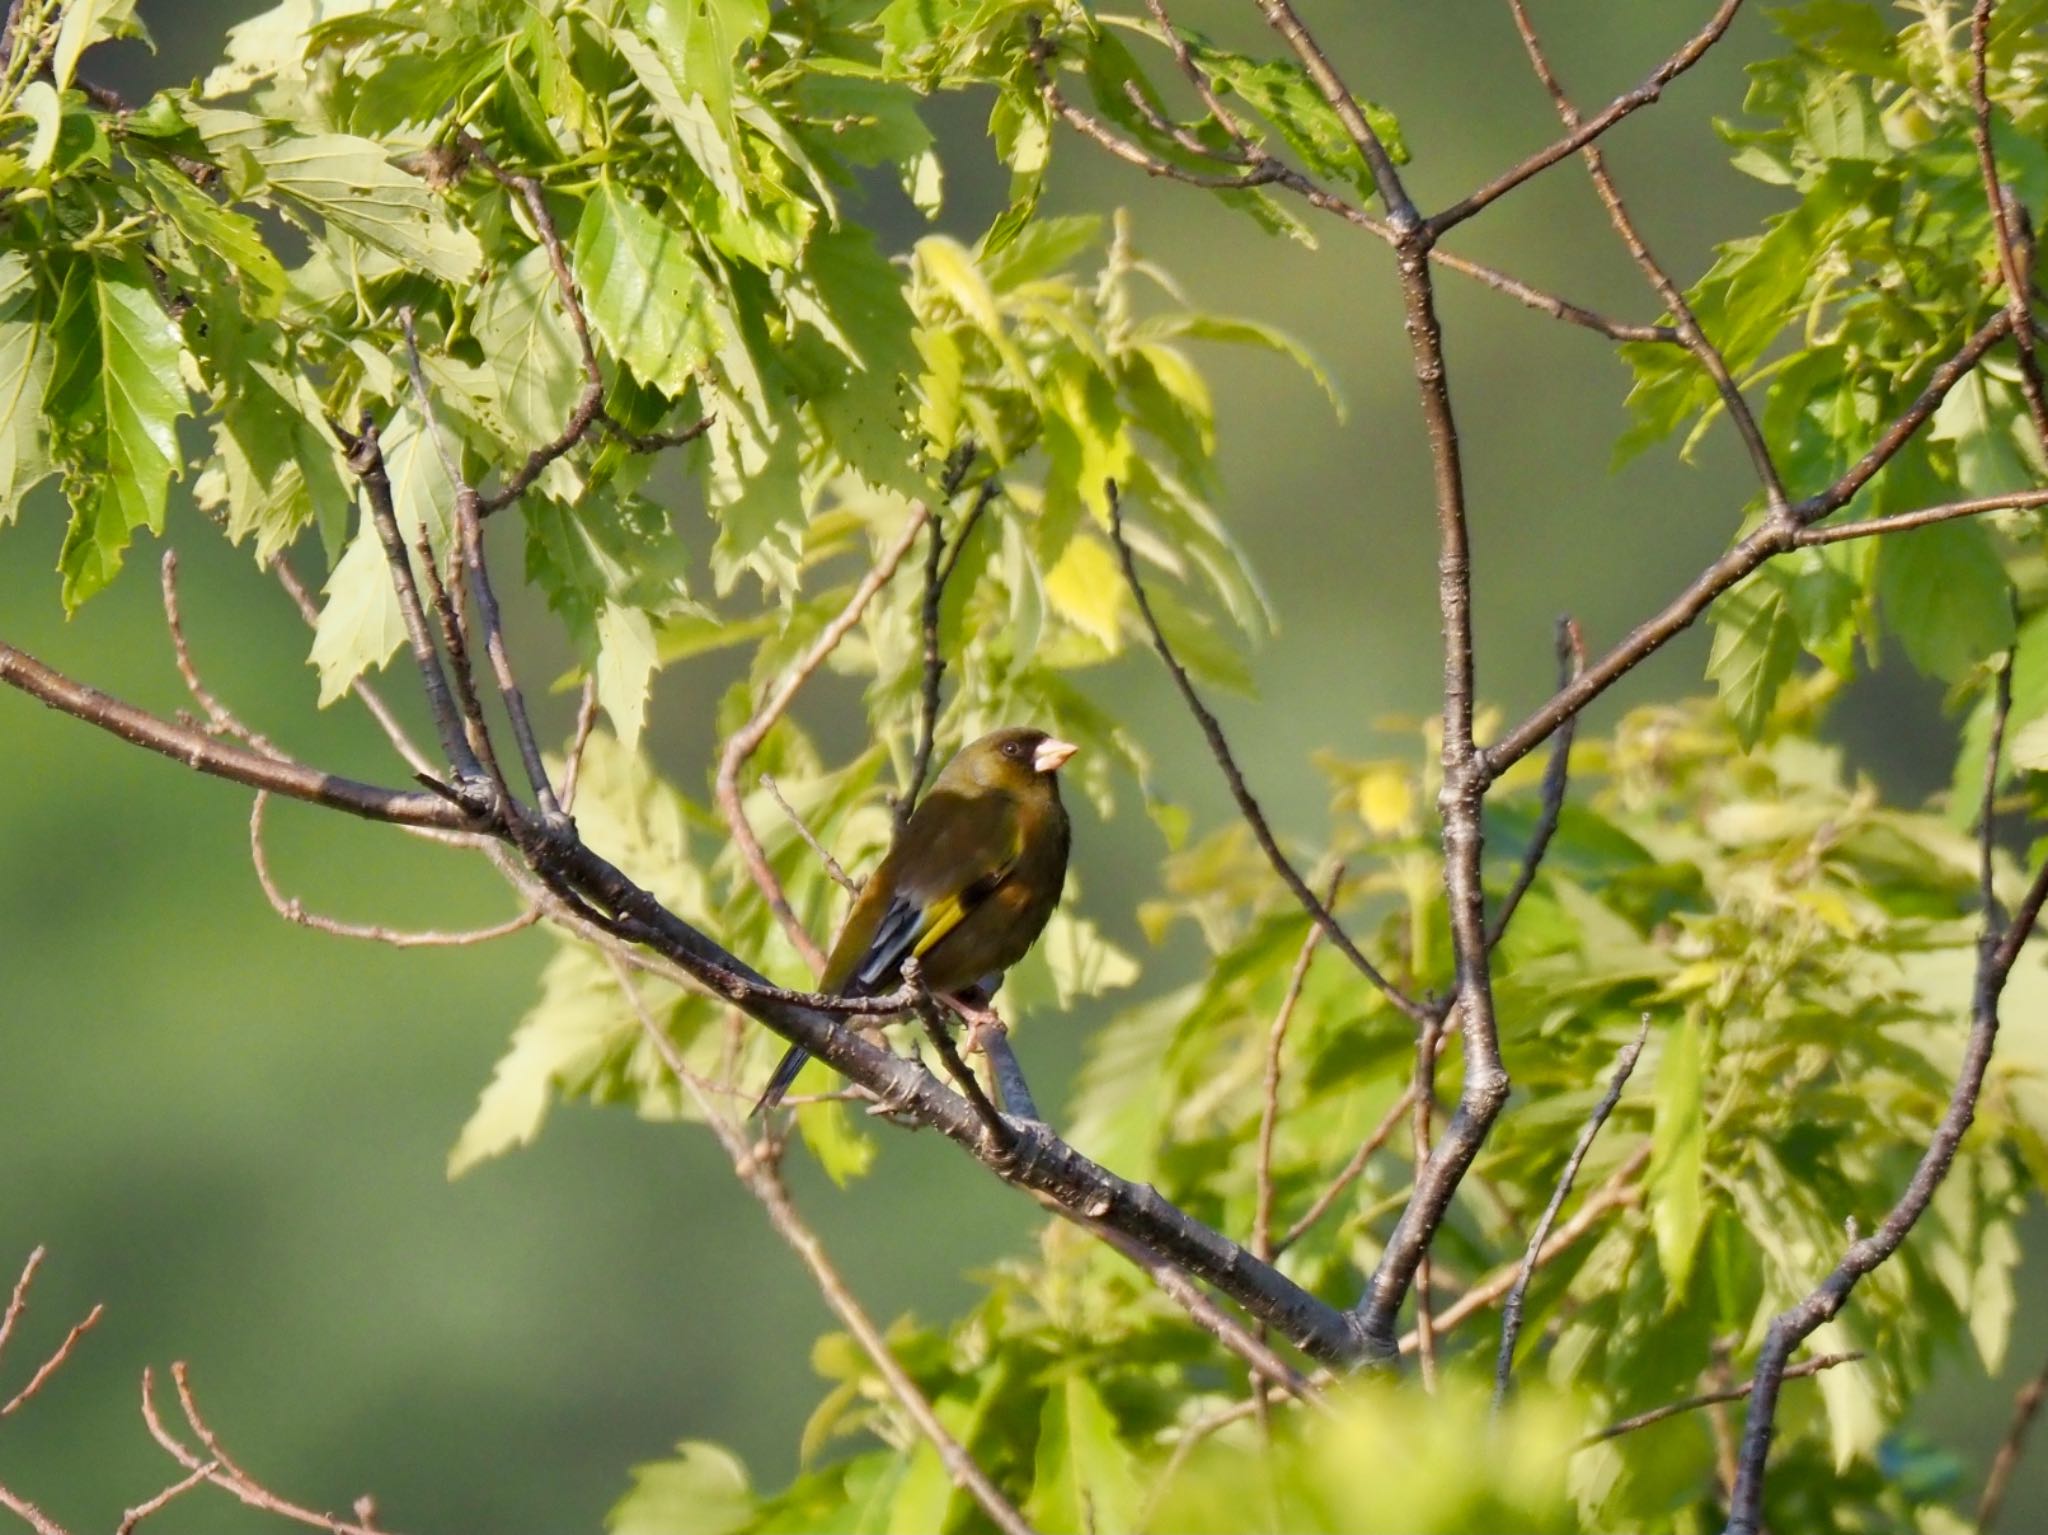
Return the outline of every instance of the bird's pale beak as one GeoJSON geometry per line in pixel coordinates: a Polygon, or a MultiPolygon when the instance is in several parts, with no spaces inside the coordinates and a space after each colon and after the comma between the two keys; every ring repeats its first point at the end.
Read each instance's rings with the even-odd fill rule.
{"type": "Polygon", "coordinates": [[[1054,738],[1047,738],[1037,746],[1031,763],[1035,771],[1048,774],[1055,772],[1080,749],[1075,744],[1054,738]]]}

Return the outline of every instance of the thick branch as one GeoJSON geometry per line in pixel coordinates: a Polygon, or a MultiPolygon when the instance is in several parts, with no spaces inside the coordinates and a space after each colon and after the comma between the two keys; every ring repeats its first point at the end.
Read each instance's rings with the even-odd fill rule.
{"type": "Polygon", "coordinates": [[[435,794],[388,789],[329,774],[293,761],[282,762],[252,750],[213,739],[201,730],[162,719],[66,677],[5,642],[0,642],[0,682],[21,690],[50,707],[204,773],[376,821],[449,830],[474,830],[465,811],[435,794]]]}
{"type": "Polygon", "coordinates": [[[900,996],[848,1001],[784,991],[667,909],[558,822],[544,823],[510,805],[505,827],[482,827],[455,803],[436,795],[397,793],[265,758],[147,714],[64,678],[10,647],[0,643],[0,679],[76,717],[205,772],[255,788],[403,826],[484,832],[529,849],[554,878],[623,932],[791,1043],[800,1045],[877,1098],[960,1144],[1003,1180],[1050,1198],[1063,1212],[1122,1231],[1184,1271],[1207,1282],[1315,1358],[1341,1363],[1355,1357],[1360,1344],[1346,1317],[1234,1243],[1167,1202],[1150,1186],[1135,1185],[1106,1170],[1039,1125],[1025,1123],[1009,1156],[986,1145],[984,1126],[970,1104],[923,1069],[843,1025],[839,1016],[900,1010],[909,1000],[900,996]]]}

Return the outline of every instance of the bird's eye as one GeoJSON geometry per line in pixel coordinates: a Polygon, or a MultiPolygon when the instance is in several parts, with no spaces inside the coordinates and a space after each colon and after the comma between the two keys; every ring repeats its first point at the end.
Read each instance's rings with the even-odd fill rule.
{"type": "Polygon", "coordinates": [[[1022,757],[1021,744],[1013,741],[1003,745],[1002,750],[1005,755],[1014,759],[1022,757]]]}

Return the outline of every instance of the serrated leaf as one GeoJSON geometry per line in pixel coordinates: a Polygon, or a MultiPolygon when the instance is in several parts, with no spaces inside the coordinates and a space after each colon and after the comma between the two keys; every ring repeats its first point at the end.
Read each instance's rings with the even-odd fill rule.
{"type": "Polygon", "coordinates": [[[182,342],[141,262],[131,256],[77,260],[67,271],[53,328],[54,368],[46,399],[73,512],[60,557],[64,604],[72,610],[107,584],[118,571],[134,529],[161,531],[169,482],[179,460],[176,421],[187,412],[188,400],[179,370],[182,342]]]}
{"type": "Polygon", "coordinates": [[[1339,421],[1346,416],[1346,405],[1333,378],[1305,345],[1279,328],[1243,318],[1192,313],[1177,313],[1153,317],[1141,323],[1133,332],[1134,341],[1186,338],[1262,348],[1286,356],[1310,376],[1322,390],[1339,421]]]}
{"type": "Polygon", "coordinates": [[[593,192],[577,225],[574,266],[593,322],[604,341],[639,379],[673,398],[681,396],[719,344],[718,328],[707,303],[707,282],[694,258],[690,238],[681,228],[649,211],[634,197],[605,180],[593,192]]]}
{"type": "Polygon", "coordinates": [[[675,1459],[642,1464],[632,1468],[633,1488],[608,1512],[604,1525],[611,1535],[735,1535],[754,1519],[754,1498],[743,1463],[724,1447],[701,1441],[680,1442],[675,1459]]]}
{"type": "Polygon", "coordinates": [[[1798,632],[1781,587],[1767,578],[1749,580],[1722,599],[1713,610],[1714,636],[1706,675],[1717,683],[1721,701],[1745,748],[1755,745],[1783,684],[1790,678],[1799,650],[1798,632]]]}
{"type": "Polygon", "coordinates": [[[482,250],[475,236],[449,218],[444,200],[422,181],[395,166],[376,141],[340,133],[301,135],[284,126],[247,113],[214,109],[194,113],[194,127],[213,154],[231,162],[244,159],[260,169],[262,182],[246,194],[260,200],[275,197],[291,209],[313,213],[330,225],[420,271],[453,283],[467,280],[482,262],[482,250]]]}
{"type": "Polygon", "coordinates": [[[69,88],[75,76],[77,63],[84,51],[99,42],[120,37],[143,35],[141,24],[134,19],[135,0],[71,0],[64,6],[49,66],[59,90],[69,88]]]}
{"type": "Polygon", "coordinates": [[[1072,539],[1044,580],[1045,594],[1054,611],[1113,652],[1121,648],[1121,621],[1129,602],[1127,587],[1115,559],[1101,540],[1085,534],[1072,539]]]}
{"type": "Polygon", "coordinates": [[[536,246],[484,288],[476,329],[499,410],[514,436],[513,447],[530,451],[559,437],[583,386],[581,363],[547,250],[536,246]]]}
{"type": "Polygon", "coordinates": [[[2012,642],[2014,631],[2010,582],[1985,529],[1973,520],[1956,519],[1881,538],[1878,554],[1878,595],[1886,626],[1897,638],[1916,669],[1951,683],[2012,642]]]}
{"type": "Polygon", "coordinates": [[[626,750],[635,750],[644,723],[649,687],[660,657],[652,625],[645,612],[624,604],[606,603],[597,616],[598,653],[595,671],[598,698],[626,750]]]}
{"type": "Polygon", "coordinates": [[[499,1061],[448,1157],[447,1176],[456,1179],[483,1162],[535,1140],[564,1078],[582,1075],[638,1028],[606,966],[586,949],[565,947],[557,952],[542,975],[541,995],[514,1031],[510,1049],[499,1061]]]}

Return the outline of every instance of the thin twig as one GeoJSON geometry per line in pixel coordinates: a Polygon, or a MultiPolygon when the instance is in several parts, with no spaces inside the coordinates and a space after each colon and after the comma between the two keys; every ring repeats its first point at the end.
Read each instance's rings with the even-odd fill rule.
{"type": "MultiPolygon", "coordinates": [[[[1268,1032],[1255,1169],[1255,1207],[1251,1248],[1258,1257],[1269,1260],[1273,1257],[1272,1224],[1274,1196],[1272,1161],[1281,1083],[1284,1043],[1323,931],[1313,920],[1298,952],[1279,1005],[1268,1032]]],[[[1332,872],[1324,902],[1334,909],[1345,872],[1341,864],[1332,872]]]]}
{"type": "MultiPolygon", "coordinates": [[[[421,414],[442,456],[449,478],[456,488],[455,510],[460,558],[483,630],[485,649],[529,785],[544,817],[555,818],[563,814],[546,769],[524,700],[510,662],[501,613],[484,555],[481,526],[483,504],[475,487],[462,475],[459,463],[443,432],[424,373],[410,307],[399,310],[408,352],[409,375],[421,414]]],[[[450,640],[451,661],[467,704],[474,687],[467,658],[459,655],[460,637],[450,640]]],[[[489,752],[487,734],[481,755],[503,790],[503,781],[489,752]]],[[[595,372],[594,354],[586,353],[587,366],[595,372]]],[[[475,727],[483,733],[480,710],[475,727]]],[[[559,241],[551,253],[559,257],[559,241]]],[[[567,270],[558,264],[558,278],[567,270]]]]}
{"type": "Polygon", "coordinates": [[[1147,1273],[1162,1291],[1183,1307],[1192,1319],[1247,1364],[1257,1381],[1271,1384],[1298,1400],[1327,1411],[1305,1376],[1221,1308],[1186,1276],[1126,1236],[1109,1228],[1096,1228],[1097,1236],[1147,1273]]]}
{"type": "Polygon", "coordinates": [[[799,836],[819,859],[829,877],[846,892],[857,897],[862,887],[860,883],[852,878],[832,853],[826,848],[785,797],[771,774],[762,774],[758,781],[776,803],[799,836]]]}
{"type": "MultiPolygon", "coordinates": [[[[1852,1240],[1833,1270],[1799,1302],[1774,1316],[1766,1331],[1753,1376],[1754,1389],[1746,1417],[1735,1489],[1730,1501],[1726,1535],[1756,1535],[1761,1526],[1764,1486],[1778,1394],[1791,1352],[1821,1326],[1838,1315],[1861,1280],[1890,1259],[1903,1244],[1945,1180],[1964,1134],[1973,1120],[2001,1023],[2000,1002],[2006,983],[2048,900],[2048,861],[2044,863],[2004,928],[1987,912],[1971,1000],[1969,1033],[1947,1107],[1907,1184],[1873,1235],[1852,1240]]],[[[1985,815],[1979,833],[1980,840],[1991,834],[1992,818],[1985,815]]]]}
{"type": "Polygon", "coordinates": [[[5,1347],[20,1316],[25,1310],[28,1294],[36,1274],[47,1254],[47,1249],[40,1245],[31,1251],[16,1281],[4,1312],[0,1312],[0,1353],[4,1353],[5,1347]]]}
{"type": "Polygon", "coordinates": [[[1573,152],[1582,150],[1630,114],[1659,100],[1666,85],[1696,64],[1725,33],[1742,0],[1724,0],[1700,31],[1660,64],[1640,86],[1617,97],[1592,118],[1567,123],[1568,134],[1517,163],[1455,204],[1430,217],[1430,230],[1439,235],[1469,218],[1573,152]]]}
{"type": "Polygon", "coordinates": [[[823,1299],[852,1333],[914,1425],[936,1451],[956,1486],[965,1488],[1005,1535],[1031,1535],[1030,1525],[946,1428],[832,1263],[819,1238],[797,1212],[774,1162],[758,1154],[737,1121],[714,1100],[711,1088],[690,1066],[647,1008],[631,978],[627,961],[608,943],[603,950],[646,1036],[695,1104],[732,1163],[736,1176],[761,1204],[773,1227],[810,1271],[823,1299]]]}
{"type": "Polygon", "coordinates": [[[2023,510],[2048,506],[2048,490],[2036,489],[2012,492],[1932,506],[1856,522],[1802,529],[1795,540],[1796,547],[1808,547],[1911,530],[1959,518],[2006,510],[2023,510]]]}
{"type": "Polygon", "coordinates": [[[1519,1272],[1503,1306],[1501,1340],[1496,1363],[1493,1409],[1497,1414],[1504,1404],[1511,1384],[1515,1346],[1521,1326],[1523,1301],[1544,1244],[1595,1138],[1613,1111],[1645,1045],[1650,1025],[1650,1015],[1645,1011],[1636,1037],[1620,1053],[1607,1091],[1589,1116],[1564,1166],[1554,1190],[1528,1242],[1519,1272]]]}
{"type": "MultiPolygon", "coordinates": [[[[940,645],[940,619],[943,594],[960,554],[977,521],[997,493],[998,484],[993,478],[983,484],[950,550],[946,550],[941,518],[931,518],[920,615],[923,665],[918,732],[907,786],[894,805],[894,819],[899,830],[907,823],[924,790],[933,757],[942,679],[946,664],[940,645]]],[[[961,443],[949,459],[942,485],[945,500],[949,503],[963,482],[977,451],[971,440],[961,443]]]]}
{"type": "Polygon", "coordinates": [[[1355,145],[1373,177],[1374,188],[1388,212],[1389,223],[1400,240],[1405,241],[1422,227],[1420,217],[1405,189],[1390,156],[1351,91],[1287,0],[1254,0],[1270,27],[1289,45],[1355,145]]]}
{"type": "Polygon", "coordinates": [[[269,866],[263,833],[264,816],[270,794],[260,791],[253,800],[249,825],[252,866],[265,897],[278,916],[297,925],[340,938],[378,942],[400,948],[427,947],[465,947],[479,945],[520,932],[540,921],[544,909],[535,902],[513,917],[495,925],[467,930],[414,930],[347,922],[307,910],[296,897],[287,897],[277,885],[269,866]]]}
{"type": "MultiPolygon", "coordinates": [[[[1486,753],[1487,777],[1497,777],[1635,667],[1685,630],[1717,599],[1771,559],[1807,542],[1828,542],[1834,537],[1863,536],[1849,529],[1883,532],[1920,524],[1917,512],[1831,530],[1814,529],[1811,525],[1842,507],[1927,424],[1948,394],[2011,329],[2011,315],[2002,309],[1931,373],[1926,387],[1880,436],[1874,445],[1826,490],[1790,508],[1791,525],[1765,520],[1704,570],[1675,597],[1495,743],[1486,753]]],[[[1979,503],[1958,503],[1926,521],[2028,503],[2021,497],[1995,498],[1979,503]]]]}
{"type": "Polygon", "coordinates": [[[1992,709],[1987,745],[1978,825],[1980,908],[1988,930],[2004,920],[1995,889],[1995,852],[1997,844],[1997,789],[2000,777],[2005,736],[2013,701],[2012,678],[2015,648],[2007,648],[1994,677],[1992,709]]]}
{"type": "MultiPolygon", "coordinates": [[[[1610,1212],[1635,1204],[1644,1196],[1642,1186],[1634,1181],[1650,1158],[1648,1139],[1594,1191],[1574,1214],[1555,1229],[1538,1252],[1537,1268],[1544,1267],[1571,1248],[1610,1212]]],[[[1434,1319],[1439,1335],[1450,1332],[1472,1316],[1501,1299],[1512,1289],[1520,1274],[1521,1263],[1504,1266],[1466,1290],[1434,1319]]],[[[1414,1353],[1420,1341],[1412,1331],[1400,1340],[1401,1353],[1414,1353]]]]}
{"type": "MultiPolygon", "coordinates": [[[[435,766],[414,741],[375,687],[363,676],[351,680],[348,691],[360,701],[397,753],[416,774],[431,774],[435,766]]],[[[320,615],[319,608],[284,556],[280,554],[271,563],[272,572],[309,629],[317,629],[320,615]]]]}
{"type": "Polygon", "coordinates": [[[288,755],[262,735],[240,721],[203,682],[190,655],[181,615],[176,582],[178,559],[175,549],[166,549],[160,565],[160,582],[167,627],[171,638],[175,662],[188,691],[200,706],[212,731],[239,739],[256,751],[281,761],[289,759],[288,755]]]}
{"type": "Polygon", "coordinates": [[[219,1467],[217,1462],[208,1461],[197,1466],[181,1479],[171,1484],[143,1503],[126,1510],[115,1535],[132,1535],[132,1531],[144,1520],[161,1510],[178,1497],[205,1483],[219,1467]]]}
{"type": "Polygon", "coordinates": [[[35,1397],[49,1380],[66,1362],[77,1344],[104,1316],[104,1306],[96,1303],[80,1322],[71,1328],[56,1350],[44,1362],[15,1396],[0,1406],[0,1420],[9,1417],[35,1397]]]}
{"type": "Polygon", "coordinates": [[[861,618],[871,600],[887,585],[932,514],[925,502],[914,503],[896,539],[885,547],[834,618],[823,628],[806,652],[782,674],[749,720],[724,742],[715,779],[714,796],[751,878],[791,942],[815,974],[823,973],[826,956],[794,911],[745,812],[738,786],[740,772],[793,702],[800,689],[827,660],[861,618]]]}
{"type": "MultiPolygon", "coordinates": [[[[1515,912],[1534,881],[1561,820],[1568,786],[1570,753],[1577,726],[1577,717],[1566,720],[1553,737],[1541,787],[1541,811],[1529,840],[1515,880],[1494,913],[1487,940],[1488,950],[1498,947],[1515,912]]],[[[1586,651],[1582,634],[1575,620],[1566,615],[1558,620],[1556,638],[1560,688],[1566,687],[1585,669],[1586,651]]]]}
{"type": "Polygon", "coordinates": [[[14,1493],[4,1485],[0,1485],[0,1505],[23,1520],[39,1535],[68,1535],[67,1530],[34,1504],[14,1493]]]}
{"type": "Polygon", "coordinates": [[[598,708],[597,692],[594,677],[586,676],[582,684],[571,742],[563,774],[560,802],[564,815],[573,813],[585,752],[594,729],[598,708]]]}
{"type": "Polygon", "coordinates": [[[1402,991],[1367,958],[1338,923],[1331,911],[1311,890],[1280,847],[1261,808],[1249,790],[1218,720],[1207,708],[1165,636],[1154,613],[1123,528],[1123,511],[1116,485],[1107,485],[1111,515],[1110,532],[1140,615],[1154,647],[1201,730],[1242,815],[1275,873],[1334,945],[1404,1014],[1419,1024],[1428,1013],[1425,1007],[1402,991]]]}
{"type": "Polygon", "coordinates": [[[1274,1245],[1274,1257],[1284,1252],[1312,1228],[1361,1174],[1373,1154],[1382,1148],[1408,1112],[1415,1099],[1415,1086],[1412,1078],[1342,1169],[1274,1245]]]}
{"type": "Polygon", "coordinates": [[[2031,312],[2034,246],[2025,208],[1999,179],[1993,137],[1993,115],[1989,92],[1988,45],[1996,0],[1975,0],[1971,28],[1973,136],[1998,249],[2000,270],[2005,282],[2023,394],[2038,442],[2048,452],[2048,395],[2035,345],[2031,312]]]}
{"type": "Polygon", "coordinates": [[[196,1453],[165,1426],[154,1400],[154,1372],[146,1367],[142,1374],[141,1403],[145,1424],[154,1439],[173,1459],[207,1483],[230,1493],[245,1505],[332,1535],[389,1535],[364,1523],[354,1523],[299,1505],[261,1486],[227,1455],[216,1436],[200,1414],[190,1386],[188,1367],[183,1362],[172,1365],[173,1382],[188,1426],[201,1443],[206,1454],[196,1453]]]}
{"type": "Polygon", "coordinates": [[[396,520],[391,490],[375,420],[365,411],[356,434],[334,427],[344,447],[348,466],[361,482],[371,521],[379,537],[391,572],[404,630],[445,754],[459,776],[470,781],[482,777],[482,769],[471,749],[429,629],[407,550],[396,520]]]}
{"type": "Polygon", "coordinates": [[[937,999],[923,980],[918,958],[913,954],[902,962],[903,983],[914,995],[915,1009],[945,1068],[982,1121],[991,1146],[1004,1155],[1014,1150],[1018,1135],[988,1096],[954,1044],[937,999]]]}
{"type": "MultiPolygon", "coordinates": [[[[1746,1398],[1753,1392],[1755,1384],[1751,1381],[1671,1403],[1619,1421],[1589,1435],[1580,1441],[1578,1448],[1584,1449],[1689,1411],[1746,1398]]],[[[1783,1373],[1782,1379],[1804,1378],[1838,1366],[1862,1360],[1866,1356],[1860,1351],[1847,1351],[1819,1356],[1787,1368],[1783,1373]]]]}
{"type": "MultiPolygon", "coordinates": [[[[1681,341],[1709,375],[1745,445],[1764,490],[1772,517],[1782,521],[1790,515],[1784,484],[1757,421],[1719,349],[1707,337],[1683,293],[1649,249],[1619,193],[1593,135],[1584,135],[1577,145],[1597,193],[1626,249],[1665,305],[1681,341]]],[[[1581,137],[1585,124],[1551,67],[1522,0],[1508,0],[1514,21],[1536,74],[1551,97],[1570,138],[1581,137]]],[[[1694,39],[1689,63],[1705,53],[1732,20],[1741,0],[1725,0],[1704,31],[1694,39]]],[[[1430,222],[1433,230],[1444,228],[1441,215],[1430,222]]]]}
{"type": "Polygon", "coordinates": [[[2008,1427],[1992,1462],[1976,1510],[1976,1535],[1989,1535],[2002,1509],[2013,1476],[2024,1452],[2033,1423],[2048,1392],[2048,1361],[2016,1394],[2008,1427]]]}

